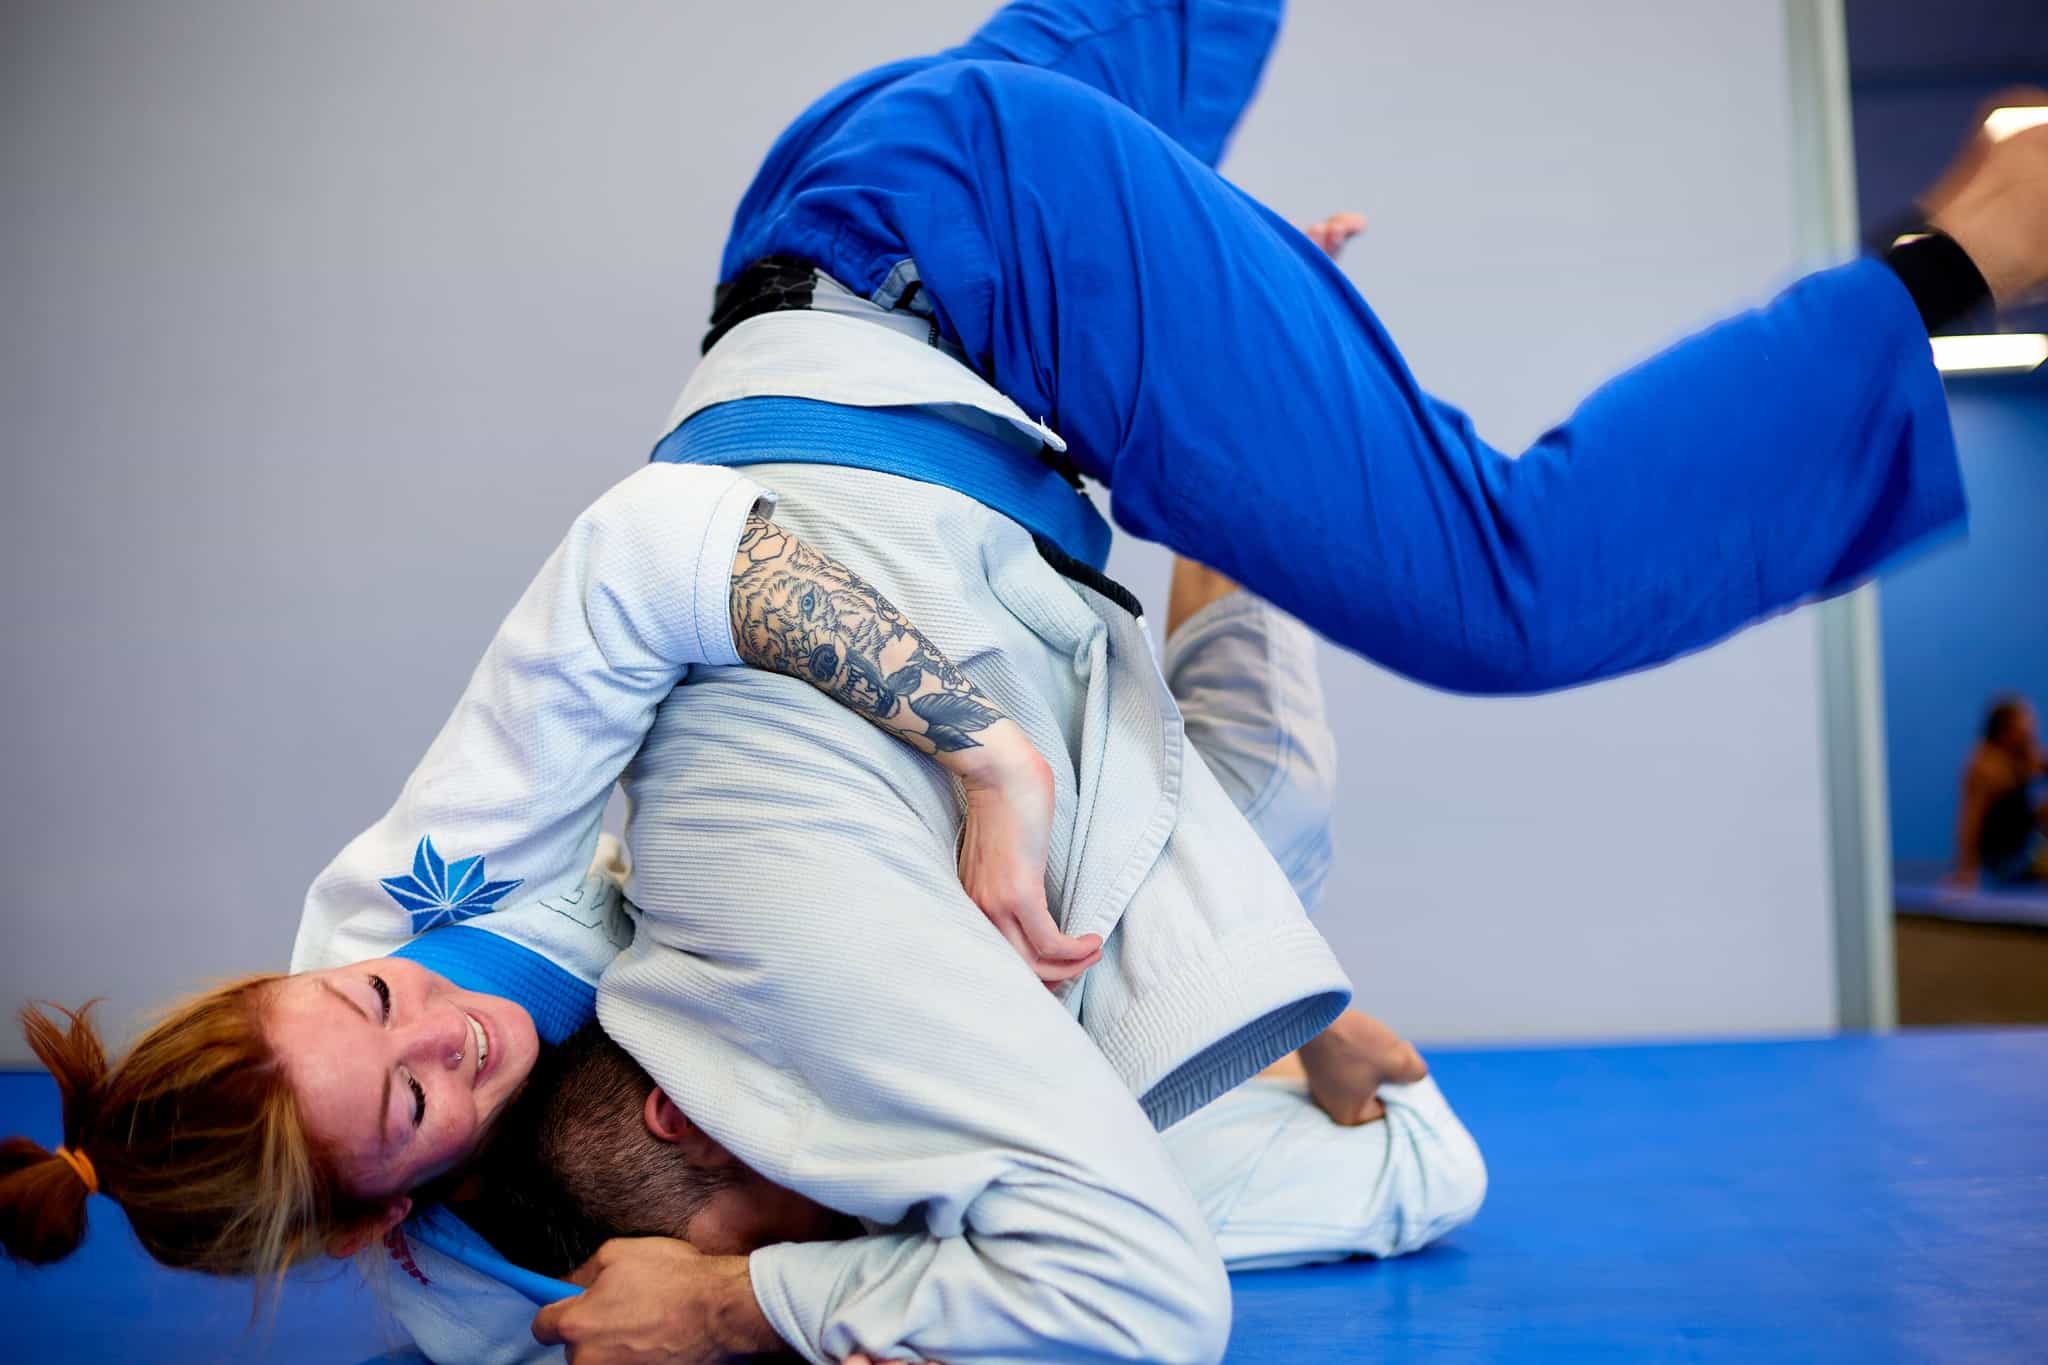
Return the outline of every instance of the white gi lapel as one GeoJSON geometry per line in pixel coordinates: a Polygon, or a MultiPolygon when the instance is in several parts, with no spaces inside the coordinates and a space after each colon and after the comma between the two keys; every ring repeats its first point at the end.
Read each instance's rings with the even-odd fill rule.
{"type": "Polygon", "coordinates": [[[1102,623],[1088,640],[1085,705],[1074,833],[1065,885],[1064,930],[1071,935],[1101,934],[1107,939],[1174,829],[1180,810],[1183,737],[1180,714],[1161,678],[1142,622],[1110,600],[1077,583],[1073,590],[1102,623]]]}

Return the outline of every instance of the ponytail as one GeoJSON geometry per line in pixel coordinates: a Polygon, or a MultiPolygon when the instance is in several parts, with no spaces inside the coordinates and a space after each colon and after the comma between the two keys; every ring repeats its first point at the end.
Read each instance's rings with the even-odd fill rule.
{"type": "Polygon", "coordinates": [[[79,1011],[61,1010],[69,1026],[64,1028],[39,1008],[22,1010],[22,1026],[29,1046],[57,1083],[63,1119],[63,1142],[52,1152],[26,1136],[0,1139],[0,1243],[12,1260],[43,1266],[72,1254],[84,1237],[86,1197],[97,1187],[97,1173],[79,1135],[83,1119],[94,1112],[108,1071],[104,1051],[88,1019],[91,1003],[79,1011]]]}
{"type": "Polygon", "coordinates": [[[101,1192],[121,1204],[140,1243],[161,1264],[221,1275],[253,1276],[273,1282],[293,1265],[322,1255],[331,1237],[374,1219],[376,1207],[347,1193],[331,1160],[313,1145],[263,1021],[263,1007],[280,976],[247,977],[192,998],[169,1011],[112,1066],[85,1009],[30,1007],[21,1016],[25,1038],[58,1085],[62,1140],[54,1150],[22,1136],[0,1140],[0,1243],[14,1260],[44,1265],[74,1252],[84,1237],[88,1194],[101,1192]]]}

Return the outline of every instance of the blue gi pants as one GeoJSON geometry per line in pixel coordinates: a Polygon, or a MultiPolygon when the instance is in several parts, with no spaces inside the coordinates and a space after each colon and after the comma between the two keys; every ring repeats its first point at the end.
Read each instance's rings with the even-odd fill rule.
{"type": "Polygon", "coordinates": [[[1868,260],[1804,278],[1767,306],[1716,325],[1608,382],[1518,458],[1483,443],[1464,414],[1421,390],[1365,300],[1309,240],[1212,169],[1256,83],[1278,23],[1278,3],[1026,0],[1003,10],[962,47],[857,76],[808,109],[774,146],[736,215],[722,274],[776,252],[802,256],[855,290],[888,302],[912,263],[944,329],[993,385],[1062,433],[1082,471],[1110,486],[1116,522],[1225,572],[1341,644],[1429,685],[1466,692],[1538,692],[1650,666],[1710,643],[1767,613],[1849,587],[1911,541],[1963,517],[1963,498],[1943,394],[1913,302],[1886,266],[1868,260]]]}

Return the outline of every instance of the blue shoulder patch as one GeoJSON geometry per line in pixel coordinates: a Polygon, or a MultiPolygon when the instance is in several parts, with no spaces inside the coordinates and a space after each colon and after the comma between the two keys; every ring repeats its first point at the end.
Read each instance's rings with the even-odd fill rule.
{"type": "Polygon", "coordinates": [[[476,855],[448,863],[439,854],[428,835],[418,843],[410,873],[381,880],[381,885],[399,906],[408,913],[415,934],[447,924],[453,924],[493,910],[504,896],[523,884],[523,879],[492,881],[485,879],[484,855],[476,855]]]}

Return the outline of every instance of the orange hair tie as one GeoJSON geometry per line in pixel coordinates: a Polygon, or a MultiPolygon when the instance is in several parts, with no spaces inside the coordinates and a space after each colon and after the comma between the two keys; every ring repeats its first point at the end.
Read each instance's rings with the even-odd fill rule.
{"type": "Polygon", "coordinates": [[[96,1193],[99,1188],[96,1172],[92,1162],[83,1150],[74,1150],[59,1144],[54,1151],[54,1155],[60,1158],[70,1165],[86,1188],[88,1194],[96,1193]]]}

